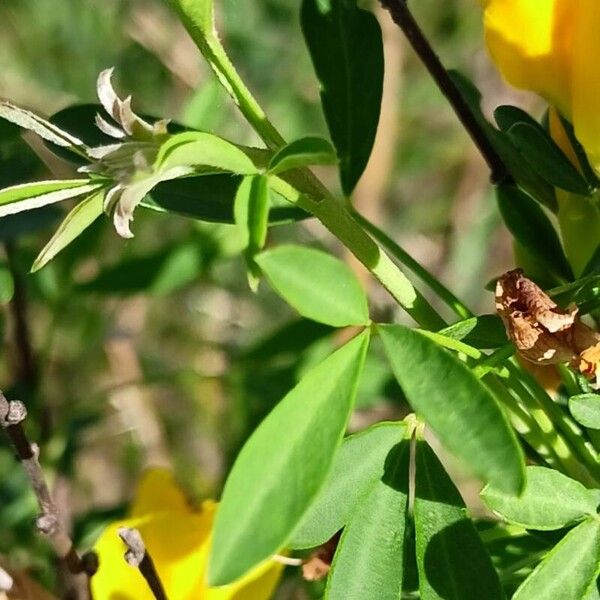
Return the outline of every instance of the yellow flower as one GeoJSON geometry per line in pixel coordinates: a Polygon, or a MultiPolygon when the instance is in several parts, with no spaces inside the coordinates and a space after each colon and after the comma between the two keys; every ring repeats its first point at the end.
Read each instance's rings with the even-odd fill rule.
{"type": "Polygon", "coordinates": [[[207,563],[212,528],[217,504],[211,501],[204,502],[198,511],[192,510],[169,471],[161,469],[152,469],[145,474],[138,488],[129,518],[112,524],[103,531],[94,548],[98,555],[100,564],[98,572],[92,578],[92,593],[94,600],[153,600],[153,596],[139,571],[127,564],[123,557],[126,549],[117,532],[120,527],[135,528],[139,530],[155,566],[169,600],[266,600],[271,597],[281,575],[282,565],[273,561],[266,561],[237,582],[218,588],[208,588],[205,583],[207,563]]]}
{"type": "Polygon", "coordinates": [[[537,92],[573,123],[577,137],[584,147],[595,170],[600,173],[600,112],[597,107],[600,94],[600,63],[597,58],[600,51],[600,2],[596,0],[483,0],[485,14],[484,22],[487,45],[496,64],[508,82],[516,87],[537,92]]]}
{"type": "MultiPolygon", "coordinates": [[[[493,59],[506,80],[516,87],[533,91],[545,98],[554,108],[550,112],[550,128],[552,136],[574,164],[581,168],[555,110],[571,121],[577,138],[587,153],[591,165],[600,176],[600,111],[597,106],[600,95],[600,63],[597,58],[600,51],[600,0],[482,0],[484,8],[484,26],[487,44],[493,59]]],[[[566,253],[576,275],[580,275],[596,250],[600,236],[600,211],[597,194],[593,201],[562,190],[556,190],[559,209],[557,216],[566,253]]]]}

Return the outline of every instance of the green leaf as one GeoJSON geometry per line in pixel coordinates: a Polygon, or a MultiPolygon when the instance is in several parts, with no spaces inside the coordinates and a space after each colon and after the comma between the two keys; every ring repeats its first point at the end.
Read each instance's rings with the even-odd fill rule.
{"type": "Polygon", "coordinates": [[[481,496],[488,508],[498,514],[510,523],[534,530],[553,530],[563,528],[592,515],[596,515],[600,500],[600,490],[589,490],[578,482],[552,469],[534,466],[526,468],[526,486],[520,497],[499,491],[488,485],[481,491],[481,496]]]}
{"type": "Polygon", "coordinates": [[[256,259],[270,284],[279,295],[302,315],[316,321],[337,327],[352,325],[366,325],[369,321],[367,299],[359,281],[349,267],[338,259],[316,249],[290,245],[283,245],[274,249],[261,253],[256,259]]]}
{"type": "Polygon", "coordinates": [[[575,420],[586,427],[593,429],[600,429],[600,395],[591,393],[572,396],[569,400],[569,409],[575,420]]]}
{"type": "Polygon", "coordinates": [[[289,543],[289,547],[299,549],[316,547],[324,543],[345,526],[361,501],[381,478],[384,472],[385,458],[393,446],[402,440],[406,430],[405,423],[380,423],[362,432],[346,438],[334,462],[331,473],[319,494],[296,528],[289,543]]]}
{"type": "Polygon", "coordinates": [[[45,140],[50,142],[55,145],[68,148],[75,148],[83,146],[83,142],[55,125],[32,112],[17,107],[7,102],[0,102],[0,117],[23,128],[35,133],[45,140]]]}
{"type": "Polygon", "coordinates": [[[489,314],[476,317],[472,317],[453,324],[437,332],[443,335],[463,342],[478,349],[492,349],[499,348],[508,343],[505,327],[498,315],[489,314]]]}
{"type": "Polygon", "coordinates": [[[582,195],[590,194],[590,186],[542,126],[527,113],[516,107],[510,106],[500,106],[494,113],[497,123],[520,151],[530,167],[551,184],[556,187],[582,195]]]}
{"type": "Polygon", "coordinates": [[[96,192],[81,202],[71,210],[59,227],[51,239],[40,253],[31,267],[31,271],[34,272],[42,268],[62,250],[75,239],[101,215],[103,211],[103,204],[105,193],[102,189],[100,192],[96,192]]]}
{"type": "Polygon", "coordinates": [[[357,7],[355,0],[302,0],[301,23],[303,32],[321,88],[321,100],[330,134],[337,151],[342,187],[345,194],[349,197],[366,166],[373,146],[379,118],[383,84],[384,63],[381,30],[374,15],[357,7]]]}
{"type": "MultiPolygon", "coordinates": [[[[234,200],[238,189],[243,177],[226,174],[214,174],[181,178],[159,183],[152,191],[151,196],[147,196],[142,203],[144,207],[161,212],[169,212],[203,221],[225,223],[234,223],[234,200]]],[[[271,200],[272,204],[269,214],[269,225],[293,222],[310,217],[308,213],[287,201],[277,194],[271,193],[271,200]]]]}
{"type": "Polygon", "coordinates": [[[272,157],[268,169],[270,174],[277,174],[289,170],[312,165],[328,165],[335,164],[337,161],[335,150],[327,140],[317,137],[305,137],[287,144],[272,157]]]}
{"type": "Polygon", "coordinates": [[[251,289],[257,291],[260,275],[260,270],[255,261],[256,255],[263,249],[267,237],[269,213],[269,195],[268,180],[265,175],[244,177],[236,195],[234,211],[236,223],[244,233],[246,249],[244,253],[248,270],[248,276],[251,289]]]}
{"type": "Polygon", "coordinates": [[[531,168],[507,135],[503,132],[499,131],[488,122],[481,109],[482,96],[478,89],[463,74],[456,71],[449,71],[450,76],[472,110],[475,117],[485,133],[507,166],[512,176],[519,185],[541,204],[545,206],[554,213],[558,211],[558,206],[554,188],[531,168]]]}
{"type": "Polygon", "coordinates": [[[417,560],[419,576],[420,600],[465,600],[469,598],[480,600],[500,600],[504,598],[499,579],[491,560],[468,514],[462,498],[433,451],[425,442],[419,441],[416,447],[416,468],[414,512],[417,560]]]}
{"type": "Polygon", "coordinates": [[[99,189],[102,184],[98,183],[91,183],[86,179],[79,180],[47,181],[28,183],[14,186],[0,190],[0,217],[34,209],[79,196],[99,189]]]}
{"type": "Polygon", "coordinates": [[[446,448],[486,482],[492,482],[498,487],[508,492],[519,493],[524,485],[524,462],[522,452],[506,417],[488,388],[457,358],[420,333],[399,325],[385,325],[378,328],[394,373],[409,401],[419,416],[423,417],[446,448]]]}
{"type": "Polygon", "coordinates": [[[390,450],[383,465],[376,471],[378,476],[365,497],[363,497],[344,530],[335,555],[324,598],[328,600],[398,600],[402,594],[404,547],[408,496],[410,441],[402,441],[390,450]]]}
{"type": "Polygon", "coordinates": [[[596,517],[585,521],[569,532],[544,559],[519,588],[513,597],[513,600],[580,600],[590,593],[600,572],[600,520],[596,517]]]}
{"type": "Polygon", "coordinates": [[[155,162],[155,167],[163,171],[178,167],[195,167],[206,166],[221,170],[243,175],[258,174],[258,170],[246,153],[233,144],[217,136],[208,133],[191,131],[177,134],[172,136],[161,146],[155,162]]]}
{"type": "Polygon", "coordinates": [[[211,586],[227,584],[240,577],[252,567],[284,547],[304,514],[316,496],[327,477],[340,444],[352,409],[359,378],[369,341],[369,332],[365,331],[335,352],[306,374],[294,389],[290,391],[253,433],[239,454],[226,483],[214,526],[214,537],[209,566],[209,581],[211,586]]]}
{"type": "Polygon", "coordinates": [[[526,194],[514,186],[501,185],[496,188],[498,205],[505,223],[515,239],[539,260],[553,273],[566,280],[571,280],[573,275],[556,230],[542,209],[526,194]]]}

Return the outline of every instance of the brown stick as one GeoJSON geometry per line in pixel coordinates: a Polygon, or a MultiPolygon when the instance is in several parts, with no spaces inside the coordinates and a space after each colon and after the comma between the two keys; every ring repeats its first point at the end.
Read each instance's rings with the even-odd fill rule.
{"type": "Polygon", "coordinates": [[[128,564],[139,569],[140,573],[144,578],[153,594],[156,600],[168,600],[161,581],[155,567],[153,560],[146,548],[140,533],[137,529],[123,527],[118,530],[118,535],[128,548],[124,556],[128,564]]]}
{"type": "Polygon", "coordinates": [[[21,401],[8,401],[0,391],[0,425],[5,430],[18,458],[21,462],[26,472],[36,497],[41,512],[36,521],[37,530],[47,538],[61,561],[63,561],[69,572],[74,575],[84,573],[90,576],[97,570],[97,560],[93,559],[92,555],[86,555],[83,560],[75,549],[73,543],[62,525],[39,461],[39,449],[37,445],[30,442],[27,437],[23,428],[23,422],[27,415],[26,407],[21,401]]]}
{"type": "Polygon", "coordinates": [[[459,119],[469,134],[491,170],[491,181],[496,184],[511,181],[512,178],[503,160],[489,140],[466,101],[450,76],[414,18],[405,0],[380,0],[382,6],[388,10],[393,20],[403,32],[414,50],[434,80],[440,90],[449,102],[459,119]]]}

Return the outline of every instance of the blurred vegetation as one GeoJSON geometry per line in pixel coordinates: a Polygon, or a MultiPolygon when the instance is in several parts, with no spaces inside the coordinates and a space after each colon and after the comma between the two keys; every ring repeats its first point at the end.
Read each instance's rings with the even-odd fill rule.
{"type": "MultiPolygon", "coordinates": [[[[77,544],[89,545],[105,519],[121,513],[141,469],[149,463],[171,464],[192,495],[217,497],[224,473],[248,433],[307,367],[335,343],[326,327],[299,321],[280,300],[262,288],[256,297],[248,290],[234,227],[201,223],[140,210],[136,214],[134,241],[120,240],[106,220],[97,223],[42,271],[30,276],[28,269],[62,212],[55,208],[41,213],[36,231],[24,231],[18,217],[3,219],[0,230],[4,251],[0,272],[4,349],[0,361],[0,385],[7,395],[25,400],[31,412],[28,428],[41,445],[43,462],[66,503],[77,544]],[[26,315],[28,331],[19,335],[17,315],[26,315]],[[33,365],[23,364],[30,351],[33,365]]],[[[150,115],[167,116],[191,126],[214,131],[241,143],[257,143],[163,2],[150,0],[4,0],[0,5],[0,96],[48,115],[73,103],[95,101],[95,79],[100,70],[115,65],[118,89],[133,95],[135,108],[150,115]]],[[[387,112],[397,128],[382,127],[377,145],[385,148],[394,168],[378,175],[377,164],[370,166],[381,192],[360,191],[356,200],[418,259],[448,283],[474,307],[492,311],[492,301],[483,284],[509,264],[510,252],[486,186],[486,170],[452,113],[385,14],[378,12],[390,51],[399,67],[388,72],[387,112]]],[[[284,135],[290,139],[307,133],[326,134],[316,83],[298,24],[298,3],[287,0],[219,0],[219,26],[232,58],[284,135]]],[[[421,0],[414,9],[447,64],[470,73],[484,89],[498,90],[498,83],[488,67],[481,42],[480,15],[472,0],[421,0]]],[[[4,445],[0,450],[0,552],[51,584],[52,560],[30,525],[37,507],[20,470],[4,445]]],[[[11,127],[0,131],[0,179],[3,186],[33,177],[42,179],[70,173],[33,140],[34,154],[11,127]]],[[[379,417],[403,415],[402,399],[376,356],[369,362],[353,427],[359,428],[379,417]]],[[[313,222],[297,226],[280,226],[271,233],[272,240],[295,238],[330,247],[333,241],[313,222]]],[[[390,311],[391,302],[378,291],[374,299],[377,310],[390,311]]],[[[290,583],[285,594],[298,594],[290,583]]]]}

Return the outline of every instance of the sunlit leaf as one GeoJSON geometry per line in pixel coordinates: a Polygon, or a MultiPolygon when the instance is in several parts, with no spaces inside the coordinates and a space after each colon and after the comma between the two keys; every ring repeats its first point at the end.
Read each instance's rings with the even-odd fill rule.
{"type": "Polygon", "coordinates": [[[369,337],[365,331],[331,355],[306,375],[294,389],[290,391],[254,432],[240,453],[227,480],[215,524],[213,545],[209,567],[209,581],[211,585],[224,585],[238,578],[253,566],[285,546],[294,530],[326,479],[343,436],[352,407],[369,337]]]}
{"type": "Polygon", "coordinates": [[[57,255],[62,250],[76,238],[103,213],[104,190],[93,194],[81,202],[71,210],[59,227],[51,239],[40,253],[31,268],[32,273],[39,270],[57,255]]]}
{"type": "Polygon", "coordinates": [[[550,530],[563,528],[596,513],[600,502],[600,490],[589,490],[578,482],[552,469],[534,466],[529,466],[527,470],[526,486],[522,494],[517,496],[498,491],[488,485],[480,494],[488,507],[510,523],[537,530],[550,530]]]}
{"type": "Polygon", "coordinates": [[[269,208],[269,192],[267,176],[262,175],[245,177],[240,185],[236,195],[234,211],[236,224],[243,231],[246,248],[244,254],[246,261],[250,286],[253,290],[257,290],[260,274],[260,270],[255,261],[256,254],[261,251],[265,244],[268,230],[269,208]]]}
{"type": "Polygon", "coordinates": [[[272,250],[268,250],[257,256],[256,260],[271,285],[279,295],[302,315],[316,321],[338,327],[350,325],[366,325],[369,320],[368,307],[365,294],[358,280],[350,268],[339,260],[319,250],[299,246],[283,245],[272,250]]]}
{"type": "Polygon", "coordinates": [[[384,473],[385,458],[393,446],[401,441],[404,435],[406,428],[404,423],[380,423],[365,431],[349,437],[345,440],[334,462],[331,473],[319,494],[308,510],[295,530],[289,543],[291,548],[309,548],[318,546],[324,543],[347,524],[351,516],[363,499],[382,477],[384,473]]]}
{"type": "Polygon", "coordinates": [[[0,217],[42,207],[68,199],[83,195],[99,189],[103,185],[99,183],[90,183],[86,179],[78,180],[47,181],[28,183],[14,186],[0,190],[0,217]]]}
{"type": "Polygon", "coordinates": [[[335,555],[324,598],[330,600],[360,599],[365,600],[398,600],[402,594],[404,548],[408,497],[410,441],[403,441],[391,449],[377,472],[379,476],[371,485],[366,494],[360,501],[344,530],[335,555]]]}
{"type": "Polygon", "coordinates": [[[590,593],[600,573],[600,519],[594,518],[585,521],[569,532],[545,558],[519,588],[513,597],[513,600],[580,600],[590,593]]]}
{"type": "Polygon", "coordinates": [[[574,418],[581,424],[592,429],[600,429],[600,395],[591,393],[572,396],[569,400],[569,409],[574,418]]]}
{"type": "Polygon", "coordinates": [[[301,167],[316,165],[328,165],[335,164],[337,160],[335,150],[327,140],[317,137],[306,137],[294,141],[290,143],[277,152],[272,158],[269,165],[269,174],[275,174],[301,167]]]}
{"type": "Polygon", "coordinates": [[[489,390],[471,371],[463,362],[428,338],[418,332],[399,325],[385,325],[378,328],[394,373],[400,385],[417,414],[423,418],[449,450],[476,474],[485,480],[508,492],[519,493],[524,483],[524,464],[522,452],[506,417],[489,390]]]}
{"type": "Polygon", "coordinates": [[[419,590],[421,600],[465,600],[469,598],[480,600],[503,600],[504,596],[497,573],[469,516],[462,498],[433,451],[425,441],[416,445],[416,470],[414,512],[417,560],[419,576],[419,590]]]}
{"type": "Polygon", "coordinates": [[[252,161],[243,151],[233,144],[215,135],[202,132],[185,132],[171,136],[161,147],[155,163],[157,168],[164,171],[177,167],[193,166],[206,166],[221,170],[243,175],[258,174],[258,170],[252,161]]]}
{"type": "Polygon", "coordinates": [[[47,141],[58,146],[69,148],[75,148],[84,146],[83,142],[66,131],[61,129],[55,125],[32,112],[15,106],[7,102],[0,102],[0,117],[9,121],[23,128],[35,133],[47,141]]]}

